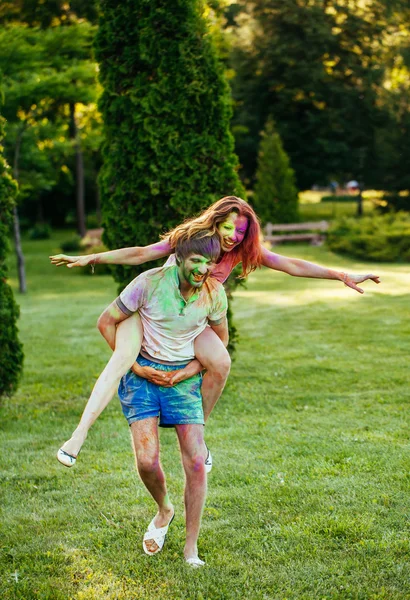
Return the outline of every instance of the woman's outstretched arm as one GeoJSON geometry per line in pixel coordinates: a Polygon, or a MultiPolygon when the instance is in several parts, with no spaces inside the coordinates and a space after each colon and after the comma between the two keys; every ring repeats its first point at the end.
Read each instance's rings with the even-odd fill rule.
{"type": "Polygon", "coordinates": [[[125,248],[99,253],[81,256],[72,256],[61,254],[50,256],[51,263],[57,266],[61,266],[65,265],[69,268],[86,266],[90,264],[111,264],[134,265],[139,265],[149,261],[156,260],[168,256],[172,251],[168,240],[164,240],[145,247],[135,247],[125,248]]]}
{"type": "Polygon", "coordinates": [[[380,283],[380,277],[373,274],[360,275],[356,274],[351,274],[326,268],[304,260],[286,257],[272,252],[263,247],[262,250],[262,264],[267,267],[284,272],[292,276],[314,278],[337,280],[341,281],[347,286],[361,293],[365,293],[357,284],[370,279],[376,283],[380,283]]]}

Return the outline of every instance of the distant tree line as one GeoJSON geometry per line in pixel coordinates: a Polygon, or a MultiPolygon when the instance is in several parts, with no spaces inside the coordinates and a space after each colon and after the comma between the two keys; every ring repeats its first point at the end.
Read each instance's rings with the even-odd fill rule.
{"type": "Polygon", "coordinates": [[[233,3],[226,10],[226,27],[231,39],[231,50],[228,61],[234,73],[231,82],[235,107],[232,127],[241,164],[241,175],[249,189],[254,187],[260,136],[269,118],[273,118],[296,175],[297,184],[300,189],[310,188],[314,184],[324,185],[333,179],[343,182],[353,178],[368,186],[389,191],[393,194],[410,188],[410,147],[408,143],[410,120],[409,70],[410,66],[410,6],[406,0],[372,0],[364,3],[345,0],[301,2],[297,0],[255,0],[233,3]]]}
{"type": "MultiPolygon", "coordinates": [[[[231,125],[240,166],[238,173],[246,189],[254,191],[260,144],[270,118],[275,124],[275,132],[295,174],[295,184],[299,189],[355,178],[365,186],[386,190],[397,207],[409,209],[407,197],[399,193],[410,189],[410,149],[407,141],[410,131],[409,81],[410,55],[410,8],[406,0],[370,0],[364,4],[347,0],[301,2],[297,0],[242,0],[232,4],[214,1],[203,4],[210,37],[224,65],[232,90],[233,119],[231,125]]],[[[5,104],[2,111],[6,119],[5,154],[19,183],[18,206],[23,227],[45,222],[58,226],[76,226],[81,233],[85,227],[99,224],[100,202],[96,181],[102,162],[102,119],[96,103],[101,92],[97,79],[97,68],[93,47],[100,10],[96,1],[30,0],[13,0],[0,5],[0,67],[5,104]]],[[[163,0],[157,18],[165,22],[175,7],[163,0]]],[[[156,114],[152,101],[143,110],[156,114]]],[[[139,79],[133,82],[143,92],[145,83],[139,79]]],[[[132,108],[141,111],[141,104],[132,108]]]]}
{"type": "Polygon", "coordinates": [[[95,3],[63,2],[56,0],[43,2],[26,0],[3,4],[0,10],[0,71],[2,75],[2,90],[5,100],[2,113],[7,120],[5,144],[5,152],[19,186],[18,203],[22,226],[48,222],[56,226],[76,225],[81,234],[85,232],[85,213],[99,211],[96,179],[100,165],[101,119],[96,104],[99,91],[97,80],[97,69],[92,50],[97,14],[95,3]]]}

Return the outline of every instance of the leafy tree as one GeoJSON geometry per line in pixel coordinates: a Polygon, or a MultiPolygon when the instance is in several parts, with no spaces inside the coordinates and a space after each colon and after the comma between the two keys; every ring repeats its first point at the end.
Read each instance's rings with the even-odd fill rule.
{"type": "Polygon", "coordinates": [[[75,23],[80,19],[85,19],[92,23],[97,22],[98,10],[96,0],[87,0],[87,2],[80,0],[4,0],[0,6],[0,23],[4,24],[13,21],[19,21],[25,23],[31,27],[36,27],[47,28],[53,26],[75,23]]]}
{"type": "Polygon", "coordinates": [[[291,168],[289,159],[283,148],[279,134],[275,130],[273,121],[269,119],[263,132],[260,146],[256,176],[256,182],[254,194],[254,204],[258,214],[264,224],[268,222],[275,223],[288,223],[295,222],[298,217],[297,205],[298,201],[298,194],[295,184],[294,172],[291,168]]]}
{"type": "MultiPolygon", "coordinates": [[[[0,321],[2,325],[0,329],[0,396],[11,393],[16,389],[23,365],[23,353],[22,346],[18,339],[18,333],[16,323],[19,313],[18,307],[14,300],[12,291],[7,282],[7,271],[5,260],[8,249],[8,242],[15,204],[14,200],[17,190],[16,184],[11,177],[9,168],[2,154],[2,149],[0,145],[0,321]]],[[[0,116],[0,142],[3,137],[4,121],[0,116]]]]}
{"type": "MultiPolygon", "coordinates": [[[[377,131],[376,146],[376,171],[381,183],[380,187],[386,191],[387,210],[403,210],[410,211],[410,150],[408,141],[410,133],[410,32],[402,27],[400,36],[403,41],[399,47],[394,43],[388,45],[389,50],[387,58],[388,69],[383,94],[380,99],[386,109],[386,120],[382,127],[377,131]]],[[[410,23],[410,8],[407,6],[407,23],[410,23]]],[[[396,37],[392,35],[394,42],[396,37]]]]}
{"type": "Polygon", "coordinates": [[[402,31],[405,21],[397,18],[399,2],[374,0],[364,3],[354,3],[347,0],[301,2],[297,0],[256,0],[251,3],[241,2],[242,13],[230,19],[237,25],[235,49],[232,54],[232,63],[237,75],[233,82],[233,91],[236,104],[234,123],[236,130],[237,149],[243,168],[243,176],[251,185],[255,174],[259,133],[268,116],[273,117],[295,171],[299,187],[306,188],[315,183],[327,182],[331,176],[340,180],[353,177],[370,184],[375,178],[375,138],[386,119],[386,109],[380,102],[386,71],[386,38],[402,31]]]}
{"type": "MultiPolygon", "coordinates": [[[[100,65],[100,79],[104,89],[100,103],[104,119],[105,145],[103,150],[104,162],[100,176],[105,242],[109,248],[153,243],[161,233],[204,208],[217,198],[227,194],[243,193],[236,171],[237,160],[233,152],[233,139],[230,133],[231,102],[228,87],[211,38],[207,33],[207,25],[201,14],[202,3],[196,0],[176,0],[171,7],[165,0],[132,0],[120,4],[112,0],[102,0],[100,26],[96,41],[96,55],[100,65]]],[[[121,287],[140,272],[142,268],[116,266],[114,275],[121,287]]]]}
{"type": "Polygon", "coordinates": [[[95,101],[97,93],[96,78],[96,65],[91,59],[91,47],[94,31],[88,23],[81,23],[67,27],[55,27],[45,30],[14,23],[0,31],[0,68],[4,73],[3,88],[6,100],[5,115],[11,125],[6,142],[6,147],[22,192],[21,201],[29,196],[26,192],[30,192],[30,201],[38,201],[46,190],[52,189],[59,177],[60,169],[70,161],[70,154],[77,158],[76,179],[78,187],[77,200],[77,222],[82,234],[85,230],[82,155],[79,113],[83,107],[95,101]]]}

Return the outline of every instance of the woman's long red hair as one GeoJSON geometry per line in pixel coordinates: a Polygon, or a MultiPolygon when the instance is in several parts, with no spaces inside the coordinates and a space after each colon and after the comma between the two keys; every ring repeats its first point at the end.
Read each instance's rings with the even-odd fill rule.
{"type": "Polygon", "coordinates": [[[170,231],[162,237],[167,239],[173,249],[179,240],[190,238],[196,233],[200,231],[208,230],[210,236],[219,231],[217,226],[226,220],[230,213],[234,212],[248,219],[248,226],[243,241],[235,248],[231,252],[237,255],[242,264],[242,272],[241,276],[244,277],[261,265],[262,259],[260,239],[260,225],[258,217],[252,208],[247,202],[236,196],[227,196],[214,203],[210,206],[198,216],[193,218],[188,219],[181,224],[170,231]]]}

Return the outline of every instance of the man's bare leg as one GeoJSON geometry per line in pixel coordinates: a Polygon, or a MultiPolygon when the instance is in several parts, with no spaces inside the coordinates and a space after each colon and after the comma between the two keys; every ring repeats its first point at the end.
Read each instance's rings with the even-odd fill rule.
{"type": "Polygon", "coordinates": [[[183,465],[186,477],[185,492],[186,528],[186,542],[184,550],[185,559],[198,558],[198,551],[197,544],[200,528],[203,509],[206,497],[207,485],[207,478],[205,470],[205,463],[206,453],[204,449],[203,432],[203,425],[190,424],[192,425],[176,425],[176,429],[179,441],[183,465]]]}
{"type": "MultiPolygon", "coordinates": [[[[156,528],[165,527],[170,521],[174,513],[174,508],[170,501],[167,493],[165,477],[160,463],[159,456],[158,417],[136,421],[131,424],[132,437],[137,469],[144,484],[158,506],[158,512],[154,519],[154,524],[156,528]]],[[[146,540],[145,545],[150,552],[154,552],[159,547],[154,540],[146,540]]]]}
{"type": "Polygon", "coordinates": [[[116,347],[108,363],[97,380],[84,410],[79,424],[68,441],[62,446],[62,450],[75,457],[77,456],[86,438],[90,428],[108,404],[116,392],[121,378],[131,367],[139,353],[141,345],[143,332],[140,318],[137,314],[120,323],[117,327],[116,334],[116,347]]]}

